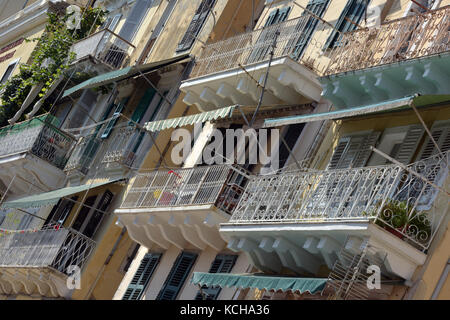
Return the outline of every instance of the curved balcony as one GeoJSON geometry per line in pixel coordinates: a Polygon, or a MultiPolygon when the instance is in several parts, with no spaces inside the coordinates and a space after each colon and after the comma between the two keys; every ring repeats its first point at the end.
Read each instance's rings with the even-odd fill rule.
{"type": "Polygon", "coordinates": [[[5,295],[22,294],[31,295],[36,294],[44,297],[59,298],[69,297],[70,291],[66,284],[68,276],[71,275],[75,266],[82,269],[96,245],[94,241],[73,230],[58,228],[51,228],[32,232],[10,231],[0,237],[0,293],[5,295]]]}
{"type": "Polygon", "coordinates": [[[0,179],[6,187],[14,178],[14,182],[8,191],[17,194],[24,194],[28,193],[30,182],[42,190],[48,190],[58,188],[64,181],[65,175],[62,170],[66,164],[72,146],[74,142],[74,138],[56,127],[57,123],[57,119],[48,114],[46,114],[17,124],[0,129],[0,179]]]}

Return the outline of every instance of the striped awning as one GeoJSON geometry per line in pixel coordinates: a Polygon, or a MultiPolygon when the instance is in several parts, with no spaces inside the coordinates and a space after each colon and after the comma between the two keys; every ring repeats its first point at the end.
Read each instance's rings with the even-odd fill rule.
{"type": "Polygon", "coordinates": [[[289,291],[303,293],[308,292],[312,294],[320,292],[324,289],[328,279],[324,278],[305,278],[283,277],[278,277],[249,274],[237,274],[215,273],[210,273],[194,272],[191,283],[197,285],[204,285],[212,287],[217,287],[226,288],[235,287],[244,289],[249,288],[282,291],[289,291]]]}
{"type": "Polygon", "coordinates": [[[177,57],[151,63],[141,65],[137,65],[124,68],[110,72],[98,75],[87,80],[69,89],[64,92],[63,98],[76,92],[83,89],[87,89],[101,86],[107,84],[131,78],[140,74],[141,73],[147,73],[151,71],[156,70],[169,65],[180,62],[189,58],[188,54],[177,56],[177,57]]]}
{"type": "Polygon", "coordinates": [[[192,125],[196,123],[203,123],[207,121],[216,120],[222,118],[231,117],[236,106],[230,106],[228,107],[222,108],[215,110],[187,116],[163,120],[149,122],[144,125],[144,128],[149,131],[154,132],[160,131],[171,128],[175,128],[185,126],[192,125]]]}
{"type": "Polygon", "coordinates": [[[113,183],[123,179],[118,179],[109,181],[83,185],[64,188],[48,192],[25,197],[3,203],[0,208],[5,209],[18,208],[22,209],[31,208],[36,208],[53,205],[57,204],[60,199],[64,197],[68,196],[91,189],[113,183]]]}
{"type": "Polygon", "coordinates": [[[389,111],[409,107],[413,102],[417,108],[419,107],[436,104],[448,101],[450,102],[450,95],[425,95],[421,96],[416,95],[385,101],[379,103],[357,107],[321,113],[316,113],[278,118],[265,119],[263,127],[274,127],[292,124],[304,123],[317,121],[336,119],[340,119],[357,116],[389,111]]]}

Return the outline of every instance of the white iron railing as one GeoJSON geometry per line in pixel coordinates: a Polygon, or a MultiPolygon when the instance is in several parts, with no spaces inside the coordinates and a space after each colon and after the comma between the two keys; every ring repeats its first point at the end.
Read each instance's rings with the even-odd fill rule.
{"type": "Polygon", "coordinates": [[[196,63],[191,74],[190,78],[194,78],[209,74],[238,68],[242,66],[250,65],[269,60],[271,48],[276,36],[276,43],[274,53],[274,58],[288,56],[301,63],[320,74],[326,66],[318,64],[322,62],[315,58],[320,53],[324,44],[314,36],[317,31],[331,30],[329,26],[312,15],[305,13],[303,16],[274,25],[238,35],[210,44],[206,45],[200,57],[196,59],[196,63]]]}
{"type": "Polygon", "coordinates": [[[71,52],[75,53],[75,62],[83,58],[90,56],[116,69],[122,67],[128,58],[132,53],[134,49],[134,45],[107,29],[103,29],[73,44],[71,52]]]}
{"type": "Polygon", "coordinates": [[[343,34],[338,41],[338,45],[331,51],[330,57],[331,61],[325,73],[327,75],[367,68],[379,65],[381,65],[450,51],[450,6],[446,6],[441,8],[420,14],[409,16],[384,23],[380,27],[364,28],[343,34]]]}
{"type": "Polygon", "coordinates": [[[243,191],[242,185],[247,181],[244,177],[226,165],[214,165],[216,166],[199,167],[166,171],[159,170],[148,173],[141,173],[136,177],[121,206],[123,208],[141,208],[164,207],[186,206],[191,205],[212,204],[230,214],[235,208],[243,191]]]}
{"type": "Polygon", "coordinates": [[[94,241],[75,231],[61,228],[57,229],[56,228],[31,232],[3,234],[0,238],[0,268],[9,267],[31,267],[52,268],[62,273],[68,274],[68,266],[76,266],[83,268],[95,246],[94,241]]]}
{"type": "MultiPolygon", "coordinates": [[[[386,166],[336,170],[303,172],[266,176],[253,176],[249,181],[242,197],[230,220],[230,224],[248,224],[277,222],[298,223],[356,221],[371,220],[402,238],[413,243],[424,250],[428,247],[448,209],[448,195],[398,166],[386,166]]],[[[449,157],[449,152],[409,165],[410,169],[420,174],[435,184],[440,185],[445,189],[448,184],[447,180],[449,157]]]]}
{"type": "Polygon", "coordinates": [[[65,167],[71,147],[74,142],[73,137],[60,130],[52,124],[55,119],[53,116],[47,114],[17,124],[0,129],[0,158],[24,152],[29,152],[42,159],[61,169],[65,167]]]}

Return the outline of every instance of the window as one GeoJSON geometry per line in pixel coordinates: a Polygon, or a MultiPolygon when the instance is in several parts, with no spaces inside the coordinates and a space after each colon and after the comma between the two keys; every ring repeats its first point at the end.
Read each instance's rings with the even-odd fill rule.
{"type": "Polygon", "coordinates": [[[60,199],[58,203],[52,209],[45,222],[45,225],[49,225],[54,224],[63,225],[78,199],[78,196],[75,196],[70,199],[60,199]]]}
{"type": "Polygon", "coordinates": [[[177,297],[193,266],[197,258],[197,254],[193,253],[186,252],[182,252],[178,257],[175,262],[162,288],[159,293],[156,300],[175,300],[177,297]]]}
{"type": "Polygon", "coordinates": [[[7,68],[0,81],[0,85],[5,83],[8,80],[18,64],[18,61],[11,63],[7,68]]]}
{"type": "Polygon", "coordinates": [[[333,29],[333,30],[325,45],[324,49],[331,48],[339,45],[339,37],[341,33],[349,32],[355,30],[360,22],[366,11],[368,4],[370,0],[349,0],[347,3],[336,24],[335,27],[339,32],[333,29]]]}
{"type": "MultiPolygon", "coordinates": [[[[230,273],[237,259],[237,255],[217,255],[210,268],[209,273],[230,273]]],[[[221,287],[208,287],[204,285],[201,292],[200,289],[195,298],[195,300],[216,300],[221,291],[221,287]]]]}
{"type": "MultiPolygon", "coordinates": [[[[69,115],[66,120],[64,127],[66,129],[79,128],[83,126],[90,118],[91,113],[95,110],[95,108],[97,101],[97,94],[89,89],[88,90],[84,90],[81,96],[77,102],[73,107],[69,115]]],[[[78,134],[78,132],[74,132],[74,134],[78,134]]]]}
{"type": "Polygon", "coordinates": [[[287,18],[291,10],[291,7],[285,7],[287,8],[273,10],[269,15],[265,23],[264,28],[261,32],[254,46],[255,47],[252,51],[246,63],[254,63],[263,60],[267,58],[274,39],[276,35],[276,30],[273,28],[268,28],[271,26],[285,21],[287,18]]]}
{"type": "Polygon", "coordinates": [[[286,143],[280,142],[279,151],[279,168],[283,167],[291,155],[290,151],[292,151],[297,141],[301,134],[305,124],[303,122],[299,124],[295,124],[289,125],[286,129],[284,135],[283,133],[283,138],[286,143]]]}
{"type": "Polygon", "coordinates": [[[119,115],[121,114],[127,103],[129,98],[123,98],[117,106],[115,104],[111,104],[108,108],[105,114],[107,116],[103,118],[107,119],[108,116],[106,114],[110,113],[112,109],[114,109],[114,113],[112,115],[113,119],[109,121],[101,135],[101,139],[107,139],[110,135],[119,119],[119,115]]]}
{"type": "Polygon", "coordinates": [[[195,40],[207,18],[209,11],[212,10],[216,0],[202,0],[202,1],[195,14],[182,39],[176,48],[176,52],[184,51],[191,48],[195,40]]]}
{"type": "Polygon", "coordinates": [[[88,237],[92,238],[95,234],[100,224],[103,219],[105,213],[113,199],[113,194],[107,190],[100,199],[97,195],[88,197],[85,201],[74,222],[72,226],[73,229],[78,231],[88,237]]]}
{"type": "MultiPolygon", "coordinates": [[[[312,16],[306,11],[304,11],[297,24],[295,28],[295,32],[299,35],[298,37],[289,41],[287,47],[291,54],[291,56],[294,60],[298,60],[303,53],[319,21],[318,19],[312,16]]],[[[329,0],[310,0],[306,8],[321,18],[323,14],[327,6],[328,6],[329,0]]]]}
{"type": "Polygon", "coordinates": [[[136,33],[141,23],[153,1],[154,0],[137,0],[126,20],[119,33],[119,37],[120,36],[131,43],[134,38],[136,33]]]}
{"type": "Polygon", "coordinates": [[[160,260],[162,254],[156,253],[150,253],[145,255],[141,262],[122,299],[123,300],[139,300],[142,296],[146,287],[160,260]]]}

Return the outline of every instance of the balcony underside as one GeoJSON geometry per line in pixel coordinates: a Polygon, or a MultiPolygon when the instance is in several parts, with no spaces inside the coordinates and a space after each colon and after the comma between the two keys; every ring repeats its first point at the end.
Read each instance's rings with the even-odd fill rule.
{"type": "MultiPolygon", "coordinates": [[[[245,72],[242,68],[238,68],[196,78],[185,81],[180,88],[186,95],[183,101],[189,105],[195,105],[202,111],[208,111],[235,104],[242,105],[254,105],[258,103],[260,96],[260,88],[257,86],[256,81],[263,84],[268,65],[268,61],[256,64],[245,66],[245,72]]],[[[321,87],[315,75],[312,71],[288,57],[281,57],[273,61],[270,67],[269,77],[267,81],[267,90],[264,95],[263,105],[284,104],[301,104],[313,101],[319,101],[321,97],[321,87]]]]}
{"type": "Polygon", "coordinates": [[[172,245],[182,250],[192,246],[203,251],[208,246],[219,251],[225,248],[226,244],[218,232],[219,224],[228,221],[229,216],[218,209],[213,205],[203,205],[176,207],[152,208],[118,209],[115,212],[121,224],[125,225],[130,236],[133,240],[148,248],[153,248],[158,247],[166,250],[172,245]]]}
{"type": "Polygon", "coordinates": [[[254,224],[225,224],[221,226],[220,231],[223,237],[229,242],[228,248],[234,251],[245,251],[256,267],[264,271],[275,272],[280,272],[283,267],[301,274],[307,273],[316,274],[321,266],[326,265],[330,270],[338,258],[338,254],[344,246],[348,249],[356,249],[361,246],[364,239],[369,239],[369,246],[372,245],[380,256],[387,254],[385,262],[385,267],[388,272],[407,280],[411,278],[416,268],[425,262],[426,255],[411,246],[395,236],[379,227],[367,221],[355,221],[357,222],[289,224],[283,223],[272,224],[268,223],[254,224]]]}
{"type": "Polygon", "coordinates": [[[334,104],[337,109],[342,109],[350,107],[365,105],[400,98],[418,93],[421,94],[448,94],[450,91],[450,53],[447,53],[416,59],[360,70],[353,72],[348,72],[326,77],[320,79],[324,91],[323,96],[334,104]]]}
{"type": "Polygon", "coordinates": [[[37,191],[41,192],[60,188],[63,184],[66,176],[63,171],[44,160],[41,159],[30,153],[22,153],[0,158],[0,179],[5,186],[8,186],[13,178],[14,180],[8,191],[8,195],[12,194],[21,195],[28,194],[32,185],[36,192],[37,191]]]}
{"type": "Polygon", "coordinates": [[[70,298],[70,291],[66,286],[67,276],[51,268],[45,267],[26,268],[18,267],[0,267],[0,295],[22,295],[35,296],[49,298],[70,298]]]}

